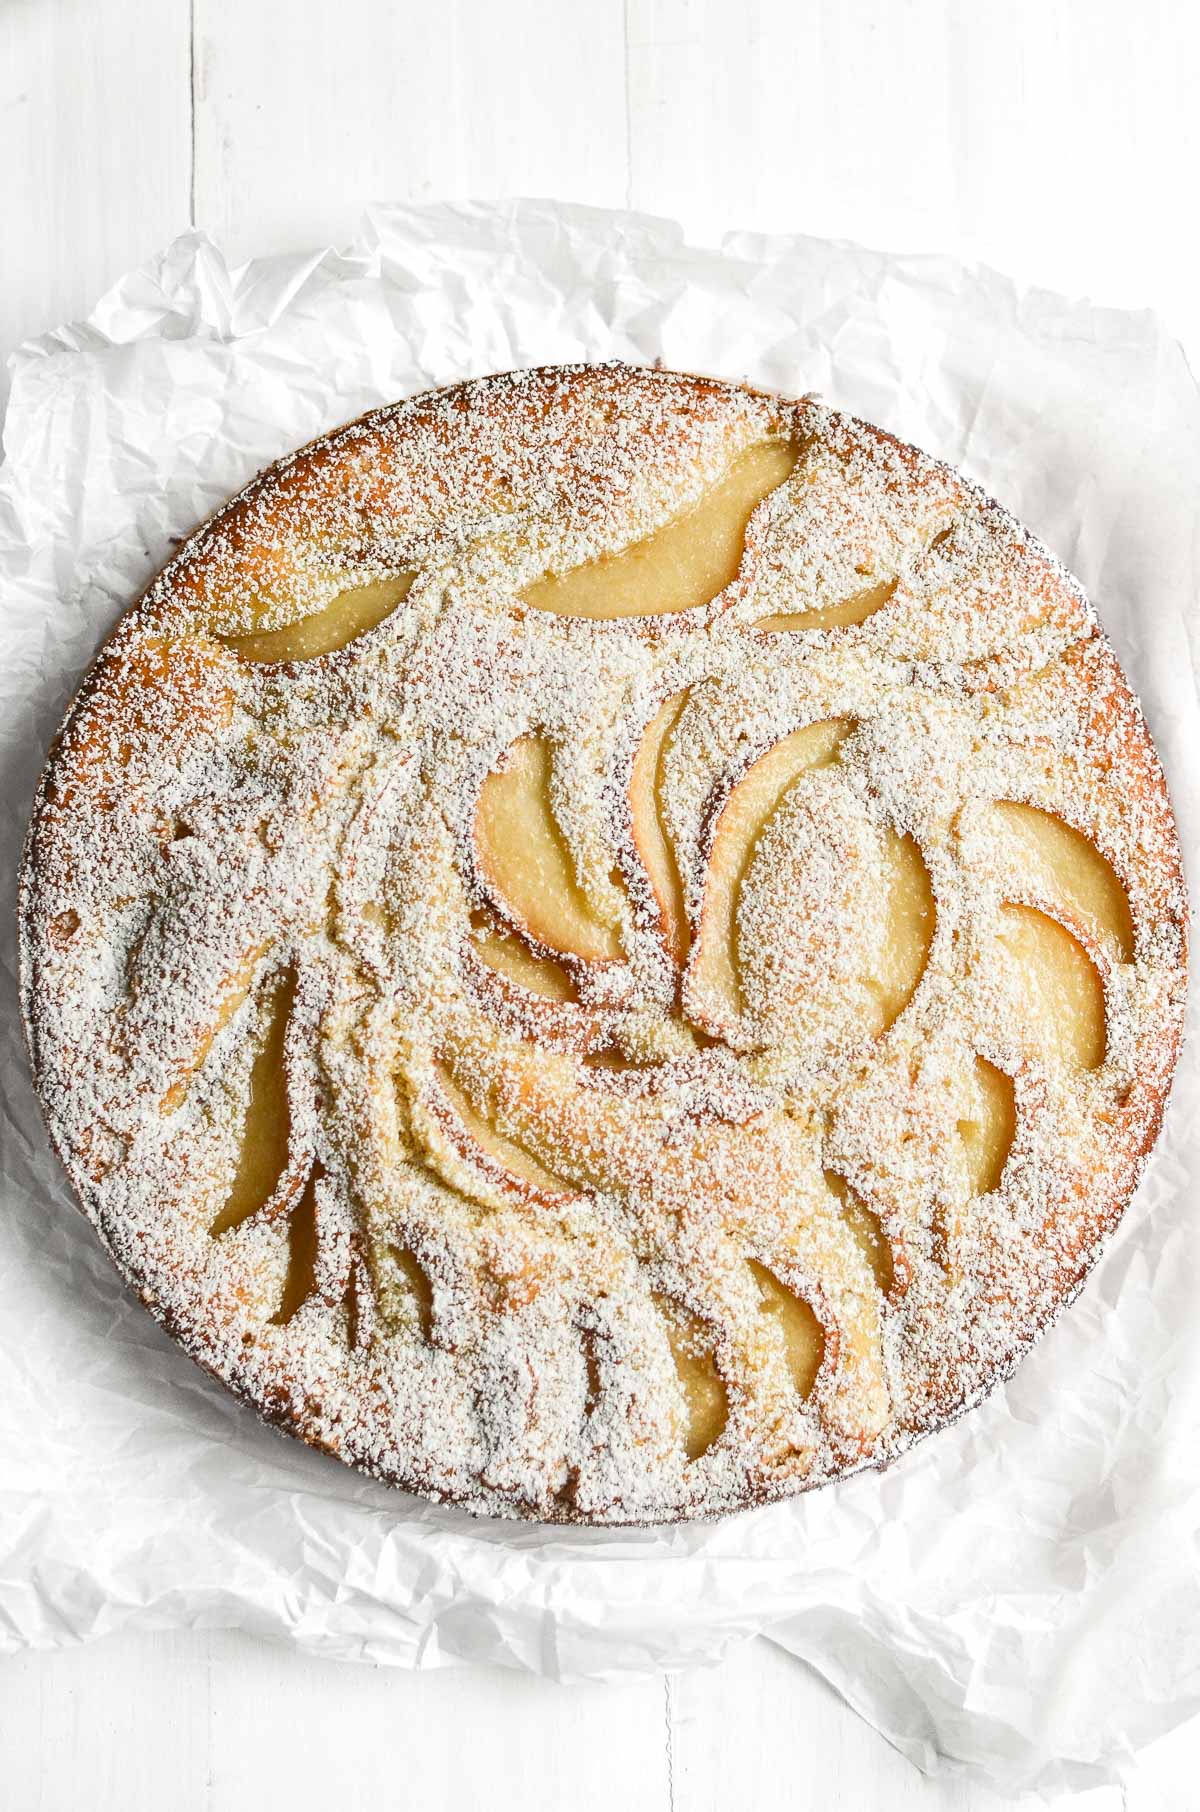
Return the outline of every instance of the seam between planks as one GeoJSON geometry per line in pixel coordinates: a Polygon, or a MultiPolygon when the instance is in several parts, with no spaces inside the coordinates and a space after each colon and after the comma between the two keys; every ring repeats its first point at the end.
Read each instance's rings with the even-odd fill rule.
{"type": "Polygon", "coordinates": [[[673,1677],[669,1672],[663,1675],[664,1695],[664,1716],[666,1751],[667,1800],[667,1812],[676,1812],[674,1705],[673,1677]]]}
{"type": "Polygon", "coordinates": [[[189,222],[192,228],[196,228],[197,162],[197,112],[196,101],[197,79],[196,38],[196,0],[189,0],[188,9],[189,56],[188,69],[189,140],[190,148],[189,185],[189,222]]]}
{"type": "Polygon", "coordinates": [[[625,156],[626,162],[625,205],[627,212],[633,209],[633,143],[630,30],[630,0],[623,0],[622,13],[625,114],[625,156]]]}

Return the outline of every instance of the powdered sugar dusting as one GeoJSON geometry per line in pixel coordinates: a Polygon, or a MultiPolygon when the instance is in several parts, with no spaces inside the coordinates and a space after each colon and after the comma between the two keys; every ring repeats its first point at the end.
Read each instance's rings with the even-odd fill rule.
{"type": "Polygon", "coordinates": [[[122,1270],[195,1355],[275,1421],[386,1479],[491,1512],[614,1523],[715,1514],[883,1461],[990,1389],[1078,1284],[1125,1203],[1158,1124],[1180,1034],[1185,906],[1170,806],[1140,714],[1078,588],[1019,526],[947,468],[825,408],[671,374],[602,367],[514,374],[380,411],[277,466],[194,538],[124,621],[85,686],[51,760],[31,829],[22,890],[23,986],[38,1092],[74,1185],[122,1270]],[[739,457],[766,439],[798,446],[796,469],[753,513],[739,575],[719,596],[673,615],[592,622],[529,607],[522,594],[545,574],[617,554],[703,500],[739,457]],[[608,931],[619,956],[587,962],[518,923],[474,836],[481,791],[521,737],[549,750],[548,837],[560,840],[577,915],[608,931]],[[1073,825],[1113,870],[1130,906],[1132,961],[1115,960],[1066,895],[1015,849],[1000,801],[1073,825]],[[282,1093],[289,1159],[263,1205],[214,1238],[239,1159],[254,1067],[283,972],[294,975],[282,1093]],[[403,579],[404,602],[349,646],[290,666],[239,657],[237,641],[316,616],[349,588],[403,579]],[[648,724],[677,696],[655,809],[687,903],[691,957],[681,971],[641,851],[630,774],[648,724]],[[759,804],[722,910],[714,904],[735,818],[785,737],[826,722],[841,726],[833,746],[759,804]],[[973,1195],[964,1129],[978,1120],[977,1060],[1011,1079],[1016,1122],[997,1187],[973,1195]],[[728,1420],[700,1458],[687,1459],[689,1400],[672,1315],[725,1385],[728,1420]],[[815,1386],[803,1396],[754,1265],[815,1312],[824,1343],[815,1386]],[[1103,989],[1103,1060],[1082,1068],[1049,1036],[1067,1013],[1057,975],[1103,989]],[[557,980],[552,998],[485,960],[501,930],[557,980]],[[807,628],[803,620],[868,592],[881,600],[860,623],[807,628]],[[887,1294],[854,1215],[873,1216],[892,1253],[887,1294]],[[718,945],[733,978],[723,997],[704,994],[702,957],[718,945]],[[1038,1012],[1012,978],[1042,977],[1038,1012]],[[1036,967],[1070,933],[1062,971],[1036,967]]]}

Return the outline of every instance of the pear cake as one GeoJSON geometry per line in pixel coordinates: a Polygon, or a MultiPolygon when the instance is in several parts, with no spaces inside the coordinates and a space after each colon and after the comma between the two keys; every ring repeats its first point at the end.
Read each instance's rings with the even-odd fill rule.
{"type": "Polygon", "coordinates": [[[471,382],[376,411],[279,462],[199,529],[121,621],[90,672],[51,753],[30,827],[21,884],[22,994],[35,1081],[50,1133],[82,1206],[128,1284],[188,1352],[270,1422],[380,1479],[482,1513],[594,1524],[654,1523],[730,1512],[882,1464],[983,1398],[1073,1295],[1128,1202],[1161,1120],[1181,1032],[1187,911],[1170,800],[1141,712],[1079,586],[1011,516],[948,466],[820,403],[655,369],[611,365],[533,370],[471,382]]]}

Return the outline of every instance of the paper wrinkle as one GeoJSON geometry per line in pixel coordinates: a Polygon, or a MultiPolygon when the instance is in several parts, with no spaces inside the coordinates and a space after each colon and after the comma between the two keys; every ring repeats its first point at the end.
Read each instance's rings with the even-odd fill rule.
{"type": "MultiPolygon", "coordinates": [[[[895,1465],[776,1507],[705,1526],[623,1533],[480,1522],[385,1489],[269,1431],[188,1360],[125,1293],[71,1199],[47,1146],[29,1084],[16,1011],[14,929],[6,911],[0,957],[9,980],[0,1045],[0,1647],[53,1646],[129,1627],[238,1626],[325,1655],[422,1668],[485,1660],[578,1681],[712,1662],[757,1631],[804,1658],[917,1765],[976,1767],[1003,1789],[1082,1787],[1114,1778],[1132,1751],[1200,1707],[1200,1230],[1191,1211],[1200,1170],[1200,1045],[1191,1030],[1159,1148],[1124,1225],[1078,1301],[990,1402],[895,1465]]],[[[720,252],[689,247],[672,223],[532,201],[525,204],[373,209],[349,252],[270,258],[231,270],[205,236],[189,232],[106,294],[88,322],[61,327],[16,355],[0,485],[0,853],[11,878],[45,749],[99,641],[189,529],[267,462],[373,405],[471,375],[539,363],[618,357],[749,379],[794,395],[814,390],[964,468],[1067,559],[1091,595],[1146,708],[1171,784],[1189,860],[1200,845],[1200,705],[1197,698],[1200,400],[1182,354],[1152,315],[1095,308],[939,258],[893,257],[811,238],[733,235],[720,252]]]]}

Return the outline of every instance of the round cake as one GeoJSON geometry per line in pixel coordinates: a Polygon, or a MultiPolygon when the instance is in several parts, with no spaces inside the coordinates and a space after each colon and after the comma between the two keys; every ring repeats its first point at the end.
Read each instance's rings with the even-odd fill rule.
{"type": "Polygon", "coordinates": [[[605,1525],[724,1514],[880,1464],[982,1399],[1073,1295],[1128,1202],[1160,1122],[1181,1034],[1186,904],[1170,799],[1140,711],[1078,585],[1010,515],[944,464],[820,403],[660,370],[608,365],[526,371],[465,384],[376,411],[269,469],[194,535],[122,620],[88,676],[52,751],[33,814],[21,884],[22,992],[35,1081],[51,1135],[82,1205],[127,1282],[191,1355],[274,1424],[390,1483],[480,1512],[605,1525]]]}

